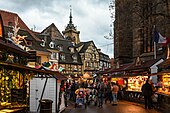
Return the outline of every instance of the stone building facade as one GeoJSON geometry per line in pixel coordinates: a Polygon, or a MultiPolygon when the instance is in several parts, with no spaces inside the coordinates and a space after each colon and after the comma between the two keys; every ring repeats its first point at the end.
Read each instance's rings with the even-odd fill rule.
{"type": "MultiPolygon", "coordinates": [[[[162,34],[163,36],[170,37],[170,1],[168,0],[140,0],[136,1],[132,0],[115,0],[115,12],[114,33],[115,31],[114,40],[114,47],[115,59],[119,61],[121,63],[125,63],[132,62],[135,58],[139,56],[140,57],[144,60],[149,60],[154,58],[154,43],[153,39],[154,35],[154,30],[156,30],[162,34]]],[[[166,54],[166,47],[162,47],[162,45],[158,44],[157,45],[157,58],[164,58],[166,57],[165,52],[166,54]],[[158,51],[159,48],[163,48],[162,50],[158,51]]]]}

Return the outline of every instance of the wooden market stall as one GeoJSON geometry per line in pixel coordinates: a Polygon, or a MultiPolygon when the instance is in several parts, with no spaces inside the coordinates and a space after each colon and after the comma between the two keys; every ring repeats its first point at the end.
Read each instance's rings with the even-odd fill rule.
{"type": "Polygon", "coordinates": [[[167,110],[170,109],[170,59],[166,59],[165,61],[158,65],[159,69],[159,72],[157,73],[158,75],[158,82],[156,86],[157,90],[158,89],[156,93],[158,94],[158,100],[160,107],[167,110]]]}
{"type": "Polygon", "coordinates": [[[127,81],[127,85],[126,96],[125,98],[131,101],[143,102],[143,96],[141,90],[142,86],[146,81],[148,79],[155,84],[157,83],[157,78],[156,74],[158,70],[158,69],[157,65],[161,63],[162,61],[163,63],[163,59],[155,59],[146,61],[142,61],[137,58],[138,60],[131,65],[126,69],[124,70],[126,75],[127,77],[128,75],[127,81]]]}
{"type": "MultiPolygon", "coordinates": [[[[61,98],[63,98],[62,82],[61,82],[65,77],[58,72],[54,71],[37,69],[33,68],[27,66],[29,56],[32,56],[18,45],[20,44],[14,43],[14,41],[6,38],[4,35],[4,31],[3,22],[0,14],[0,112],[13,113],[11,112],[24,113],[28,111],[29,111],[30,107],[30,94],[31,90],[30,80],[34,79],[34,77],[41,77],[38,79],[44,79],[48,80],[48,78],[53,78],[54,82],[55,83],[59,83],[57,87],[53,85],[56,89],[57,93],[56,94],[56,102],[57,103],[53,102],[52,107],[54,103],[57,109],[53,112],[58,112],[62,106],[65,106],[63,101],[65,100],[61,98]]],[[[46,87],[46,83],[42,84],[41,83],[41,88],[43,88],[43,92],[39,92],[40,97],[42,97],[38,99],[43,99],[44,91],[46,87]]],[[[38,103],[39,108],[40,110],[42,106],[38,103]]],[[[18,37],[13,37],[16,38],[18,37]]]]}
{"type": "MultiPolygon", "coordinates": [[[[30,111],[33,112],[39,112],[40,110],[40,101],[43,100],[48,100],[52,101],[52,103],[50,113],[58,113],[63,111],[66,107],[65,99],[64,82],[67,78],[57,71],[52,71],[48,70],[44,69],[46,70],[41,70],[44,71],[49,72],[49,74],[38,74],[31,79],[30,82],[30,111]]],[[[50,108],[45,108],[48,109],[50,108]]]]}
{"type": "Polygon", "coordinates": [[[108,71],[109,75],[112,77],[112,81],[117,82],[121,89],[122,91],[123,89],[124,96],[123,98],[131,101],[142,102],[143,98],[141,91],[141,88],[142,86],[149,77],[150,79],[150,80],[156,84],[157,82],[157,76],[154,76],[158,69],[157,65],[164,61],[162,60],[164,59],[156,59],[145,61],[140,61],[142,60],[138,57],[133,63],[118,65],[120,66],[116,66],[117,68],[112,69],[108,71]]]}
{"type": "Polygon", "coordinates": [[[0,110],[4,110],[4,108],[7,113],[10,108],[10,112],[28,109],[28,97],[27,88],[28,90],[27,84],[30,76],[29,75],[33,72],[31,72],[29,67],[26,67],[27,62],[27,58],[29,55],[29,53],[28,53],[19,47],[15,44],[11,42],[6,40],[4,36],[4,31],[3,22],[1,16],[0,17],[0,110]]]}

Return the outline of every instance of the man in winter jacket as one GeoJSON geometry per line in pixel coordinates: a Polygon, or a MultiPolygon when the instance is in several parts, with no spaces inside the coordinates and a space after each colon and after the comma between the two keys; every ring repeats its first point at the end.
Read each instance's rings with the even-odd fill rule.
{"type": "Polygon", "coordinates": [[[151,109],[151,103],[152,105],[151,101],[152,103],[151,99],[153,98],[151,98],[153,90],[152,91],[152,87],[150,83],[149,85],[149,80],[147,79],[145,84],[143,85],[141,91],[142,89],[142,93],[144,97],[145,103],[145,109],[148,109],[146,108],[151,109]]]}

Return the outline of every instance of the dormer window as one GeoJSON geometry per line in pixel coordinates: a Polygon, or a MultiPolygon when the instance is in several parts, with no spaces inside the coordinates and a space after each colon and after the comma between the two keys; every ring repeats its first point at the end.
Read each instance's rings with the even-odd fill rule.
{"type": "Polygon", "coordinates": [[[69,47],[70,52],[73,53],[74,53],[74,47],[69,47]]]}
{"type": "Polygon", "coordinates": [[[51,47],[49,48],[54,48],[54,44],[55,46],[54,42],[50,42],[49,46],[51,47]]]}
{"type": "Polygon", "coordinates": [[[63,46],[62,45],[58,45],[57,47],[59,51],[63,51],[63,46]]]}
{"type": "Polygon", "coordinates": [[[63,60],[65,60],[65,54],[63,53],[60,54],[60,59],[63,60]]]}
{"type": "Polygon", "coordinates": [[[42,42],[40,45],[43,47],[45,47],[45,41],[43,39],[42,42]]]}
{"type": "Polygon", "coordinates": [[[77,62],[77,57],[78,56],[74,55],[71,57],[73,58],[73,62],[77,62]]]}

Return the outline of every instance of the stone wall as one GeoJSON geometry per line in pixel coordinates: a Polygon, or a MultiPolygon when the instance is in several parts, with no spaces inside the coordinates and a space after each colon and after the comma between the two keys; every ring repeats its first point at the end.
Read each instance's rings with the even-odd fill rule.
{"type": "MultiPolygon", "coordinates": [[[[115,55],[114,55],[116,60],[119,60],[120,63],[124,63],[131,62],[138,56],[142,57],[144,56],[146,57],[142,59],[148,58],[146,59],[153,59],[154,57],[153,50],[154,52],[153,36],[155,28],[159,32],[164,36],[169,37],[170,37],[170,1],[168,0],[137,0],[139,1],[133,0],[115,0],[116,5],[115,6],[116,11],[115,14],[115,21],[114,25],[115,25],[114,29],[115,33],[114,40],[114,44],[115,52],[114,50],[115,55]]],[[[161,51],[158,57],[165,57],[165,52],[167,51],[161,51]]],[[[157,44],[157,48],[161,48],[162,46],[163,45],[157,44]]]]}

